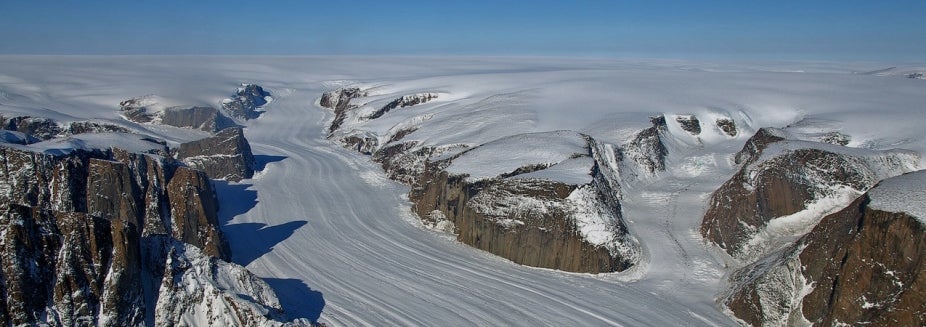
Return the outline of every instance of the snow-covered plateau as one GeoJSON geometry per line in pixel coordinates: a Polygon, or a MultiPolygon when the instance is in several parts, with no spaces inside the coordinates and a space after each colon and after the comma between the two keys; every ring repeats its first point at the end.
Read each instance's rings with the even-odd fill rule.
{"type": "MultiPolygon", "coordinates": [[[[789,243],[807,234],[825,216],[846,207],[882,179],[923,168],[926,149],[926,81],[906,75],[926,70],[926,65],[906,64],[803,62],[748,63],[574,58],[384,57],[0,56],[0,116],[4,146],[50,154],[120,145],[138,153],[200,140],[226,127],[241,126],[254,157],[241,161],[254,166],[240,181],[214,180],[220,228],[230,247],[232,265],[202,255],[197,248],[171,243],[178,256],[173,298],[194,303],[205,294],[217,304],[201,303],[179,323],[233,323],[250,320],[219,318],[226,308],[298,323],[321,322],[331,326],[506,326],[511,325],[734,326],[739,323],[804,324],[817,314],[799,314],[803,297],[815,298],[810,273],[800,274],[803,247],[789,243]],[[417,208],[431,178],[440,175],[478,189],[465,206],[490,220],[498,231],[517,230],[536,212],[562,211],[570,230],[592,248],[603,248],[619,258],[620,265],[592,274],[524,266],[457,241],[464,226],[450,222],[454,208],[443,203],[432,209],[417,208]],[[745,199],[763,183],[751,183],[778,160],[796,164],[821,162],[785,156],[809,149],[857,162],[862,174],[849,169],[832,172],[824,162],[789,180],[811,186],[814,198],[771,213],[767,226],[740,225],[762,239],[750,260],[732,256],[698,232],[718,188],[734,184],[745,199]],[[729,305],[732,292],[747,286],[761,290],[764,311],[750,321],[729,305]],[[49,131],[42,142],[19,128],[22,121],[49,131]],[[830,179],[854,174],[864,177],[864,183],[845,184],[830,179]],[[73,135],[73,126],[89,126],[106,133],[73,135]],[[175,116],[182,123],[164,124],[168,111],[195,110],[175,116]],[[753,136],[765,127],[771,141],[762,145],[753,136]],[[788,290],[772,295],[778,288],[766,280],[779,280],[788,290]],[[531,190],[541,184],[556,190],[531,190]],[[38,124],[25,116],[47,119],[38,124]]],[[[907,207],[899,197],[922,198],[922,175],[910,175],[905,179],[889,179],[871,193],[873,207],[923,218],[922,203],[907,207]]],[[[182,313],[166,302],[164,316],[182,313]]]]}

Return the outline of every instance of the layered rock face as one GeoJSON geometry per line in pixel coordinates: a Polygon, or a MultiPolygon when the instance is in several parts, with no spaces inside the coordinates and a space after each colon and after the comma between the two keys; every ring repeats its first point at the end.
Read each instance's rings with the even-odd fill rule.
{"type": "MultiPolygon", "coordinates": [[[[354,105],[351,100],[365,97],[367,93],[355,87],[325,93],[318,103],[333,110],[335,115],[328,134],[345,146],[369,155],[381,164],[390,178],[413,186],[409,196],[424,226],[455,234],[461,242],[525,265],[578,272],[600,273],[626,270],[640,258],[640,244],[629,234],[621,215],[615,158],[620,156],[613,148],[600,145],[588,136],[566,131],[513,135],[481,145],[453,144],[425,144],[411,138],[418,129],[415,125],[397,125],[388,136],[352,127],[342,132],[342,127],[390,116],[397,109],[423,104],[438,98],[438,93],[417,93],[398,97],[381,105],[354,105]],[[600,154],[608,150],[610,158],[600,154]]],[[[659,135],[653,135],[654,145],[645,140],[638,141],[641,147],[659,146],[659,135]]]]}
{"type": "Polygon", "coordinates": [[[216,132],[226,128],[235,126],[235,123],[220,113],[217,109],[210,107],[195,107],[172,107],[164,110],[160,119],[160,123],[166,125],[184,128],[191,128],[211,132],[216,132]]]}
{"type": "Polygon", "coordinates": [[[259,117],[261,112],[259,109],[269,102],[271,94],[258,85],[254,84],[243,84],[237,90],[232,98],[224,100],[222,104],[223,109],[232,117],[243,119],[253,119],[259,117]]]}
{"type": "Polygon", "coordinates": [[[238,127],[232,127],[221,131],[214,136],[199,140],[181,144],[177,152],[177,158],[191,167],[205,171],[211,178],[235,181],[253,177],[254,158],[249,144],[243,133],[242,129],[238,127]]]}
{"type": "Polygon", "coordinates": [[[6,296],[0,299],[0,319],[14,325],[48,324],[54,326],[86,325],[121,326],[203,324],[217,321],[234,325],[270,324],[283,317],[280,305],[267,285],[241,267],[223,261],[230,257],[229,249],[218,227],[216,196],[208,178],[203,172],[180,166],[172,160],[150,154],[129,152],[118,149],[70,149],[44,153],[26,146],[4,145],[0,147],[0,256],[3,264],[0,286],[6,296]]]}
{"type": "Polygon", "coordinates": [[[732,256],[746,262],[755,259],[766,251],[781,246],[810,229],[822,215],[834,211],[882,179],[914,170],[919,159],[916,154],[904,151],[873,151],[815,142],[788,140],[786,132],[774,129],[760,129],[735,157],[735,161],[743,165],[739,171],[713,194],[701,227],[701,234],[708,240],[718,245],[732,256]]]}
{"type": "Polygon", "coordinates": [[[920,171],[885,180],[841,210],[822,219],[816,227],[791,246],[772,256],[740,270],[733,277],[734,287],[723,301],[736,317],[751,325],[771,326],[809,324],[821,326],[850,325],[881,326],[921,326],[926,324],[926,248],[926,229],[924,225],[926,172],[920,171]]]}
{"type": "MultiPolygon", "coordinates": [[[[582,153],[576,153],[556,163],[523,166],[500,174],[472,176],[458,171],[453,165],[467,160],[468,153],[483,150],[478,147],[448,159],[428,163],[424,174],[413,187],[410,197],[414,204],[414,209],[425,224],[456,233],[457,239],[461,242],[525,265],[569,271],[599,273],[625,270],[637,262],[640,254],[638,242],[630,236],[621,217],[620,206],[617,200],[619,190],[614,189],[597,162],[590,138],[582,153]]],[[[544,138],[540,134],[525,137],[544,138]]]]}

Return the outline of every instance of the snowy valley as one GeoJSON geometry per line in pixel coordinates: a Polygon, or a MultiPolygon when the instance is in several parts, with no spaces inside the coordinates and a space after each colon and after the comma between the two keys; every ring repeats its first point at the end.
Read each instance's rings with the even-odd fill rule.
{"type": "Polygon", "coordinates": [[[920,324],[926,321],[926,307],[917,299],[926,295],[923,160],[926,149],[926,82],[918,77],[926,66],[861,63],[721,63],[680,61],[537,58],[0,56],[0,114],[4,170],[0,178],[2,209],[2,284],[10,300],[1,304],[0,317],[17,324],[69,325],[79,320],[101,325],[162,325],[166,324],[379,326],[386,325],[577,325],[674,326],[920,324]]]}

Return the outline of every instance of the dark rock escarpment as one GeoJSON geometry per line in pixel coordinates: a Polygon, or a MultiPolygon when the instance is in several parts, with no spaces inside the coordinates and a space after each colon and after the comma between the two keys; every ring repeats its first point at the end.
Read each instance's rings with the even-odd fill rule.
{"type": "Polygon", "coordinates": [[[678,122],[681,128],[686,131],[693,135],[699,135],[701,132],[700,121],[696,116],[692,115],[681,115],[676,117],[676,122],[678,122]]]}
{"type": "Polygon", "coordinates": [[[190,244],[199,248],[201,252],[228,260],[229,249],[219,229],[216,217],[217,203],[210,182],[204,173],[180,166],[166,159],[147,154],[129,153],[118,149],[102,150],[74,150],[64,155],[50,155],[19,148],[0,146],[0,258],[3,264],[0,286],[6,296],[0,303],[0,320],[16,325],[44,322],[56,325],[142,325],[148,316],[156,316],[156,306],[152,299],[158,299],[161,280],[180,278],[164,266],[169,255],[152,244],[161,244],[173,249],[190,244]]]}
{"type": "Polygon", "coordinates": [[[421,94],[407,95],[396,99],[390,102],[367,117],[367,119],[375,119],[380,117],[394,109],[407,107],[425,103],[437,98],[439,95],[432,93],[423,93],[421,94]]]}
{"type": "MultiPolygon", "coordinates": [[[[425,145],[417,140],[403,140],[418,129],[415,125],[394,128],[394,133],[383,143],[383,138],[370,131],[355,128],[346,133],[338,133],[348,118],[353,123],[385,117],[397,108],[420,104],[434,99],[438,94],[422,93],[399,97],[370,113],[361,113],[351,101],[366,96],[366,92],[357,88],[346,88],[323,94],[318,105],[333,109],[335,116],[329,128],[329,138],[336,138],[344,146],[372,156],[373,160],[380,163],[391,179],[412,185],[409,196],[420,219],[427,227],[456,234],[458,241],[525,265],[577,272],[596,273],[622,271],[634,265],[639,257],[639,245],[629,233],[621,218],[620,191],[617,182],[617,163],[605,165],[600,162],[622,156],[609,147],[610,159],[601,156],[594,140],[587,136],[567,131],[515,135],[477,146],[463,144],[425,145]],[[445,170],[462,155],[472,159],[483,155],[469,156],[469,151],[488,153],[505,153],[525,147],[538,151],[549,146],[569,152],[555,154],[557,161],[525,162],[525,166],[484,178],[469,179],[466,175],[445,170]],[[557,181],[555,176],[578,174],[584,176],[567,182],[557,181]],[[560,172],[535,177],[530,174],[551,168],[560,172]],[[589,237],[590,229],[599,237],[593,242],[589,237]],[[536,144],[535,137],[545,141],[536,144]],[[557,163],[571,168],[556,167],[557,163]]],[[[631,155],[640,160],[640,169],[634,160],[634,170],[653,171],[663,169],[667,149],[662,143],[662,134],[667,133],[665,120],[653,120],[654,128],[640,133],[631,155]],[[645,152],[656,148],[656,155],[645,152]]]]}
{"type": "MultiPolygon", "coordinates": [[[[524,265],[576,272],[602,273],[625,270],[634,264],[634,258],[611,252],[608,248],[591,244],[580,237],[576,226],[570,219],[571,212],[564,206],[559,206],[578,186],[542,180],[513,180],[499,179],[470,183],[461,176],[452,176],[442,170],[430,168],[410,194],[416,213],[425,220],[446,220],[453,223],[458,241],[524,265]],[[484,208],[510,206],[512,199],[526,198],[555,204],[539,208],[535,211],[515,211],[501,217],[484,208]]],[[[626,228],[620,222],[618,235],[626,235],[626,228]]]]}
{"type": "Polygon", "coordinates": [[[701,234],[708,240],[718,245],[734,257],[746,259],[762,253],[762,244],[756,249],[746,249],[753,238],[762,233],[772,219],[794,214],[806,209],[818,199],[836,199],[865,191],[881,179],[912,170],[915,165],[916,155],[901,151],[877,151],[846,148],[822,143],[786,140],[784,131],[770,129],[760,129],[736,156],[736,162],[744,164],[740,170],[713,194],[701,226],[701,234]]]}
{"type": "MultiPolygon", "coordinates": [[[[808,322],[818,326],[849,325],[882,326],[921,326],[926,324],[926,229],[922,218],[903,211],[884,210],[873,204],[877,199],[873,194],[884,186],[880,184],[867,194],[860,197],[845,208],[822,219],[812,231],[774,257],[746,267],[735,274],[733,279],[736,285],[723,302],[737,318],[751,325],[773,326],[808,322]]],[[[922,171],[893,178],[889,181],[919,178],[916,192],[922,193],[922,171]]],[[[923,201],[922,196],[913,195],[910,201],[923,201]]],[[[920,203],[909,203],[909,207],[922,207],[920,203]]]]}
{"type": "Polygon", "coordinates": [[[214,136],[199,140],[181,144],[177,152],[177,158],[190,166],[204,171],[211,177],[215,179],[224,179],[232,181],[236,181],[253,176],[254,158],[249,144],[243,133],[242,129],[238,127],[224,129],[214,136]]]}
{"type": "Polygon", "coordinates": [[[165,109],[162,114],[160,122],[162,124],[177,127],[198,129],[209,132],[216,132],[226,128],[235,126],[235,123],[220,113],[217,109],[210,107],[195,107],[173,107],[165,109]]]}
{"type": "Polygon", "coordinates": [[[232,117],[248,120],[259,117],[261,113],[260,108],[269,102],[267,100],[271,94],[258,85],[254,84],[242,84],[233,97],[222,102],[223,109],[232,117]]]}

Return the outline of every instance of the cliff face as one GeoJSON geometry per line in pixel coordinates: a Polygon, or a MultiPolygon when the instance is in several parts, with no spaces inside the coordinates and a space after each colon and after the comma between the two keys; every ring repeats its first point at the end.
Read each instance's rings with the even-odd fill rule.
{"type": "Polygon", "coordinates": [[[636,262],[639,251],[635,240],[630,237],[619,215],[619,208],[599,206],[601,196],[591,184],[579,186],[543,180],[525,179],[494,179],[468,183],[463,176],[453,176],[438,168],[441,162],[430,167],[410,194],[416,213],[426,223],[457,233],[457,239],[461,242],[525,265],[569,271],[599,273],[625,270],[636,262]],[[601,215],[609,218],[606,232],[616,238],[606,245],[590,243],[580,232],[580,225],[575,216],[583,214],[601,215]]]}
{"type": "Polygon", "coordinates": [[[0,277],[0,288],[5,296],[0,301],[0,319],[14,325],[48,324],[54,326],[86,325],[119,326],[195,324],[209,323],[202,316],[237,325],[265,325],[283,317],[279,304],[267,285],[241,267],[223,261],[230,257],[229,249],[218,227],[216,198],[209,179],[203,172],[180,166],[171,160],[149,154],[131,153],[117,149],[74,150],[47,154],[20,146],[0,146],[0,259],[3,265],[0,277]]]}
{"type": "Polygon", "coordinates": [[[813,226],[822,215],[834,211],[882,179],[913,170],[919,157],[914,154],[902,151],[877,151],[847,148],[842,146],[813,142],[786,140],[782,131],[763,129],[753,136],[736,156],[736,161],[743,164],[742,168],[713,194],[701,227],[701,234],[708,240],[718,245],[731,255],[747,262],[770,250],[789,242],[813,226]]]}
{"type": "Polygon", "coordinates": [[[223,109],[232,117],[243,119],[253,119],[259,117],[261,113],[260,108],[266,104],[270,98],[270,93],[265,90],[260,86],[255,84],[243,84],[237,90],[232,98],[224,100],[222,104],[223,109]]]}
{"type": "Polygon", "coordinates": [[[923,191],[926,172],[921,171],[892,178],[884,181],[843,209],[822,219],[814,229],[791,246],[771,258],[743,268],[733,276],[735,288],[724,298],[724,303],[736,317],[752,325],[812,324],[822,326],[845,325],[890,326],[921,326],[926,324],[926,243],[926,229],[922,215],[923,191]],[[891,194],[887,201],[906,201],[902,208],[886,208],[878,203],[884,198],[878,193],[884,189],[894,188],[898,183],[907,185],[904,190],[891,194]]]}
{"type": "Polygon", "coordinates": [[[220,113],[217,109],[210,107],[172,107],[164,110],[160,119],[161,124],[178,127],[198,129],[210,132],[216,132],[229,127],[235,126],[235,123],[220,113]]]}
{"type": "Polygon", "coordinates": [[[241,128],[234,127],[222,130],[214,136],[199,140],[181,144],[177,152],[177,158],[191,167],[205,171],[211,178],[235,181],[253,177],[254,158],[249,143],[245,137],[241,128]]]}
{"type": "MultiPolygon", "coordinates": [[[[419,93],[402,96],[382,105],[353,106],[352,100],[366,96],[366,92],[357,88],[346,88],[324,94],[319,101],[320,105],[335,110],[329,136],[347,147],[369,155],[382,166],[390,178],[412,185],[410,195],[415,211],[426,226],[456,235],[461,242],[525,265],[577,272],[601,273],[625,270],[637,262],[641,251],[638,243],[629,233],[621,216],[618,155],[613,147],[600,145],[588,136],[568,131],[511,135],[480,145],[454,144],[425,144],[418,140],[403,140],[416,132],[417,124],[397,125],[385,137],[353,126],[366,121],[387,117],[397,109],[426,103],[438,97],[438,93],[419,93]],[[342,126],[352,126],[347,131],[341,131],[342,126]]],[[[667,150],[660,141],[666,129],[664,118],[637,138],[633,154],[639,154],[641,164],[633,161],[632,169],[650,172],[663,169],[667,150]]],[[[427,113],[421,113],[418,123],[430,119],[427,113]]]]}

